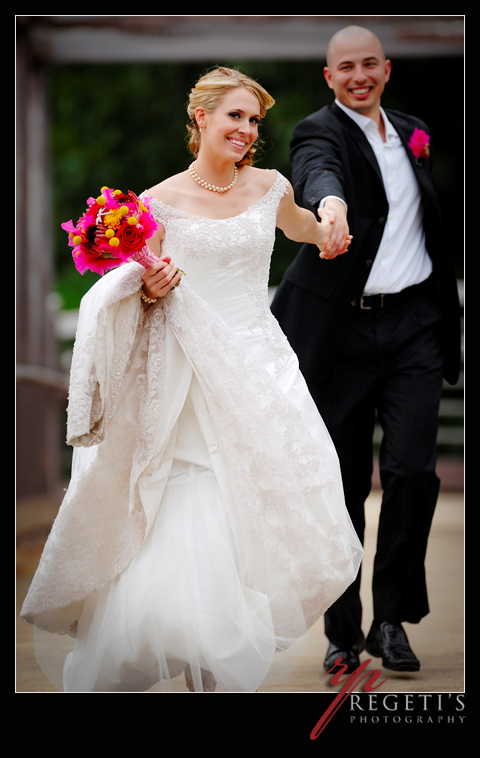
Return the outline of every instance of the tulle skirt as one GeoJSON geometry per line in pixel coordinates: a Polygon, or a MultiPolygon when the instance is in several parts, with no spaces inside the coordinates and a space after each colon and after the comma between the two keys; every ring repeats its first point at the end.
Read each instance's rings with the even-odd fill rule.
{"type": "Polygon", "coordinates": [[[203,691],[204,680],[215,679],[218,691],[237,692],[254,692],[265,678],[274,659],[276,643],[267,597],[243,585],[239,576],[233,536],[216,479],[212,471],[199,466],[177,464],[166,490],[155,521],[141,550],[127,569],[106,588],[87,599],[79,624],[74,650],[67,659],[64,671],[64,692],[103,692],[172,691],[172,679],[189,667],[196,691],[203,691]]]}

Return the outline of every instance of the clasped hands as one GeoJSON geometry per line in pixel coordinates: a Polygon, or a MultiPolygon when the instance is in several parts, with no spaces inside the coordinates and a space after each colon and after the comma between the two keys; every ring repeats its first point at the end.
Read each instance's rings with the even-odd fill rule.
{"type": "Polygon", "coordinates": [[[318,214],[321,220],[322,226],[328,223],[330,227],[328,239],[321,244],[319,257],[325,259],[333,259],[339,255],[344,254],[348,249],[353,236],[349,234],[349,228],[347,220],[346,207],[341,201],[330,197],[326,202],[322,209],[318,210],[318,214]]]}

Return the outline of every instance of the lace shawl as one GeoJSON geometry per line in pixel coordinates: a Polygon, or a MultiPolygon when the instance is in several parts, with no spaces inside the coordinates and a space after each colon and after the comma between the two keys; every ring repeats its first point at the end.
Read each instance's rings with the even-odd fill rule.
{"type": "MultiPolygon", "coordinates": [[[[84,598],[110,581],[128,564],[142,544],[148,524],[147,510],[142,500],[140,476],[148,474],[148,465],[163,447],[159,437],[164,432],[161,388],[167,354],[165,342],[165,318],[161,307],[151,308],[145,319],[139,296],[142,268],[139,264],[128,264],[105,276],[89,291],[82,301],[72,362],[68,409],[67,442],[74,446],[71,481],[48,539],[38,568],[24,603],[22,617],[41,628],[74,635],[84,598]]],[[[155,473],[159,483],[168,476],[168,464],[155,473]]],[[[148,503],[148,486],[144,497],[148,503]]]]}

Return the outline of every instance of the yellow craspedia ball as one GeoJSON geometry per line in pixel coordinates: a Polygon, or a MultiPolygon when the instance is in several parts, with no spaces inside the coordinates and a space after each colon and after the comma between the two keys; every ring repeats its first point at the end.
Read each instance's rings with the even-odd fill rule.
{"type": "Polygon", "coordinates": [[[121,190],[114,190],[113,194],[115,195],[119,195],[123,194],[121,190]]]}
{"type": "Polygon", "coordinates": [[[137,224],[137,219],[135,216],[131,216],[130,218],[129,216],[128,223],[133,226],[137,224]]]}
{"type": "Polygon", "coordinates": [[[103,196],[99,196],[98,198],[97,196],[97,203],[102,206],[106,204],[106,200],[103,196]]]}
{"type": "Polygon", "coordinates": [[[81,242],[81,236],[75,235],[72,240],[74,244],[75,245],[79,245],[81,242]]]}
{"type": "Polygon", "coordinates": [[[128,206],[124,205],[122,206],[120,206],[120,210],[122,214],[122,215],[126,215],[129,211],[129,210],[128,206]]]}
{"type": "Polygon", "coordinates": [[[107,229],[105,233],[105,236],[110,239],[111,238],[114,236],[114,231],[111,229],[107,229]]]}
{"type": "Polygon", "coordinates": [[[119,245],[119,239],[115,237],[112,237],[109,241],[109,245],[115,247],[119,245]]]}

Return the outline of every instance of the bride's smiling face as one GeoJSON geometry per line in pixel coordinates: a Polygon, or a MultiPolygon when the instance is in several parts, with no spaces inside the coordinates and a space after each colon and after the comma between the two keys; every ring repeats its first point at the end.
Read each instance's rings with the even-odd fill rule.
{"type": "Polygon", "coordinates": [[[260,120],[260,108],[258,100],[253,93],[243,87],[237,87],[228,92],[216,109],[211,112],[207,112],[202,109],[197,109],[197,120],[200,126],[204,127],[202,131],[201,146],[212,149],[216,152],[237,161],[243,157],[258,137],[258,128],[260,120]]]}

